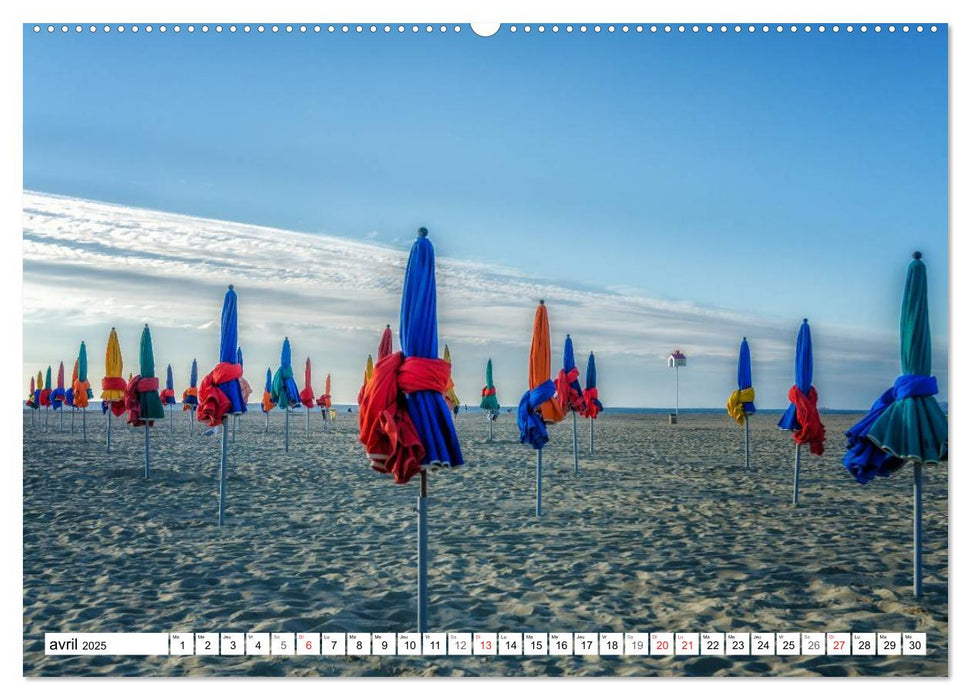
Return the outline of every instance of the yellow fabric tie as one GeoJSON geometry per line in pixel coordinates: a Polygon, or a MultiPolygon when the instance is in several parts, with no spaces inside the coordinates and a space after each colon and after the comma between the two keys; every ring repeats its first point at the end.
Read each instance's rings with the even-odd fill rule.
{"type": "Polygon", "coordinates": [[[740,425],[744,424],[746,416],[743,405],[745,403],[754,403],[755,399],[755,391],[752,386],[742,390],[737,390],[732,393],[727,403],[727,409],[730,416],[740,425]]]}

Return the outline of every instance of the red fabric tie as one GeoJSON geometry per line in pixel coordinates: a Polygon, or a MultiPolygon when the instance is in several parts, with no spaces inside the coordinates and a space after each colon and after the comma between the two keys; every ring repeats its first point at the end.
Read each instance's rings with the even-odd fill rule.
{"type": "Polygon", "coordinates": [[[579,371],[575,366],[568,374],[565,370],[561,369],[555,381],[557,394],[556,397],[559,402],[561,408],[564,413],[568,410],[574,410],[582,414],[585,408],[583,395],[578,392],[573,384],[578,381],[579,371]]]}
{"type": "Polygon", "coordinates": [[[421,463],[425,450],[406,407],[403,395],[420,391],[433,391],[444,393],[449,385],[451,366],[442,359],[411,357],[405,358],[400,351],[382,359],[376,364],[372,380],[363,388],[359,414],[360,437],[375,470],[393,475],[396,483],[405,483],[421,471],[421,463]]]}
{"type": "Polygon", "coordinates": [[[481,395],[484,397],[489,396],[495,396],[497,392],[495,387],[491,388],[486,387],[482,389],[481,395]]]}
{"type": "Polygon", "coordinates": [[[143,378],[139,375],[135,375],[128,383],[125,390],[126,391],[123,403],[123,409],[128,411],[128,422],[135,426],[144,426],[147,422],[150,426],[154,421],[147,421],[140,419],[140,394],[151,391],[157,391],[159,386],[159,381],[157,377],[149,377],[143,378]]]}
{"type": "Polygon", "coordinates": [[[803,394],[795,384],[789,391],[788,398],[796,406],[796,419],[800,426],[799,430],[793,431],[794,441],[798,444],[809,444],[811,453],[817,455],[822,455],[824,450],[825,428],[821,422],[817,407],[817,393],[815,387],[810,387],[808,394],[803,394]]]}
{"type": "Polygon", "coordinates": [[[315,398],[313,388],[307,385],[300,393],[299,395],[302,405],[308,408],[315,406],[315,398]]]}
{"type": "Polygon", "coordinates": [[[220,362],[215,366],[214,370],[205,376],[199,386],[198,391],[199,404],[197,411],[197,420],[214,427],[220,425],[232,406],[231,402],[217,385],[238,379],[242,376],[242,364],[220,362]]]}
{"type": "Polygon", "coordinates": [[[40,405],[45,406],[50,406],[51,404],[50,398],[51,390],[49,389],[43,389],[40,394],[40,405]]]}
{"type": "Polygon", "coordinates": [[[331,405],[331,395],[327,394],[322,394],[316,401],[317,406],[324,408],[329,408],[331,405]]]}
{"type": "Polygon", "coordinates": [[[585,410],[581,412],[584,417],[597,419],[599,409],[596,403],[599,397],[597,388],[594,387],[584,390],[583,394],[585,405],[585,410]]]}

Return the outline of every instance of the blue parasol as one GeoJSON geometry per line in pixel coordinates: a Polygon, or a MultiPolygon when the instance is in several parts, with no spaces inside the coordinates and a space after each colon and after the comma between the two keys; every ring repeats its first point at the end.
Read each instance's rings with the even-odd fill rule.
{"type": "MultiPolygon", "coordinates": [[[[400,338],[401,350],[404,357],[438,358],[438,331],[434,249],[427,237],[427,229],[421,228],[410,252],[405,274],[400,313],[400,338]]],[[[458,466],[464,462],[452,418],[441,391],[417,391],[407,395],[407,408],[424,449],[423,465],[434,464],[458,466]]]]}

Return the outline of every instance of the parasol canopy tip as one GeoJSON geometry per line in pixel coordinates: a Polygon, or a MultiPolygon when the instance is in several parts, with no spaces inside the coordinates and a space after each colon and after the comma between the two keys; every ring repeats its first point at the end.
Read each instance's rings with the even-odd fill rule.
{"type": "Polygon", "coordinates": [[[417,232],[417,235],[422,238],[427,237],[428,233],[428,231],[426,227],[420,227],[417,232]]]}
{"type": "Polygon", "coordinates": [[[912,258],[919,261],[922,257],[922,253],[919,251],[915,251],[912,256],[914,257],[912,258]]]}

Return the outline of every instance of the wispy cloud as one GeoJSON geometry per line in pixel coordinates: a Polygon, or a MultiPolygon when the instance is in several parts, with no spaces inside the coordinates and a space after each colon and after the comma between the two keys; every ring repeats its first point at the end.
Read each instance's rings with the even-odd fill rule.
{"type": "MultiPolygon", "coordinates": [[[[325,372],[333,372],[336,399],[348,403],[356,396],[364,359],[374,348],[386,322],[397,328],[401,284],[407,254],[403,249],[367,241],[298,233],[30,192],[24,194],[24,378],[58,360],[73,361],[79,340],[88,341],[92,377],[101,378],[103,345],[110,327],[117,325],[129,357],[133,357],[141,324],[152,324],[158,364],[172,363],[183,382],[193,356],[204,366],[214,359],[222,296],[227,284],[234,283],[240,295],[240,335],[250,377],[260,378],[268,365],[276,367],[282,337],[290,336],[298,360],[309,353],[320,385],[325,372]]],[[[673,383],[663,360],[677,346],[689,356],[689,367],[681,379],[682,406],[720,405],[732,387],[738,342],[746,334],[752,344],[758,395],[765,406],[781,406],[791,380],[792,346],[801,315],[782,321],[654,297],[642,290],[626,288],[575,288],[532,277],[524,271],[449,258],[447,238],[434,238],[437,247],[441,340],[451,346],[460,398],[476,404],[486,358],[494,358],[501,401],[511,405],[523,390],[532,314],[539,297],[547,300],[556,349],[568,331],[574,338],[582,369],[587,351],[596,350],[602,395],[610,405],[673,405],[673,383]]],[[[812,318],[817,364],[816,376],[823,403],[832,407],[864,407],[893,379],[897,370],[897,342],[893,318],[888,320],[888,332],[879,337],[812,318]]],[[[937,347],[934,364],[946,398],[946,349],[937,347]]]]}

